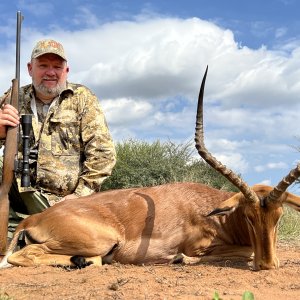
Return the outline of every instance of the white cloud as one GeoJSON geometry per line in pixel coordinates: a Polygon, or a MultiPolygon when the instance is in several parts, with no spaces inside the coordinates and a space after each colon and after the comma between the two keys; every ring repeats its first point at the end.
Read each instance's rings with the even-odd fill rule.
{"type": "Polygon", "coordinates": [[[275,32],[275,36],[276,38],[280,38],[286,35],[287,33],[287,28],[285,27],[279,27],[281,28],[277,28],[275,32]]]}
{"type": "Polygon", "coordinates": [[[84,6],[78,6],[77,8],[77,12],[70,20],[73,24],[78,26],[79,25],[86,27],[95,27],[99,25],[99,22],[97,17],[88,7],[84,6]]]}
{"type": "Polygon", "coordinates": [[[272,184],[270,179],[266,179],[264,180],[263,180],[260,182],[256,184],[270,185],[269,186],[272,184]]]}
{"type": "Polygon", "coordinates": [[[261,21],[256,21],[251,23],[251,30],[252,34],[256,36],[261,37],[268,36],[266,35],[273,31],[273,29],[267,22],[261,21]]]}
{"type": "Polygon", "coordinates": [[[223,138],[212,139],[209,137],[208,136],[207,146],[208,148],[213,149],[217,152],[220,152],[221,150],[229,152],[235,152],[242,148],[248,147],[250,145],[249,142],[244,140],[245,141],[230,140],[223,138]]]}
{"type": "Polygon", "coordinates": [[[246,162],[245,160],[240,153],[234,153],[220,154],[216,153],[215,156],[220,162],[225,165],[232,169],[235,172],[241,174],[245,173],[249,167],[247,160],[246,162]]]}
{"type": "MultiPolygon", "coordinates": [[[[276,170],[291,164],[295,159],[290,153],[289,148],[298,129],[295,125],[299,118],[300,72],[300,41],[295,39],[280,47],[278,51],[270,51],[264,47],[257,49],[242,47],[235,41],[233,33],[210,22],[195,18],[183,19],[155,16],[150,19],[145,15],[132,21],[101,23],[89,9],[81,10],[82,16],[89,18],[88,28],[77,30],[71,32],[58,27],[45,36],[57,39],[64,44],[70,62],[70,81],[81,82],[92,88],[100,99],[115,138],[141,137],[147,139],[160,138],[178,140],[191,140],[194,135],[196,104],[199,87],[206,65],[210,65],[205,92],[205,137],[210,151],[236,171],[241,173],[248,172],[255,167],[256,173],[271,169],[276,170]],[[271,160],[281,162],[272,166],[265,164],[267,155],[271,160]]],[[[15,57],[13,43],[0,47],[1,68],[6,72],[0,72],[0,89],[3,93],[8,87],[14,75],[14,61],[15,57]]],[[[25,27],[22,42],[22,62],[21,83],[26,83],[30,81],[25,65],[29,58],[32,47],[38,39],[45,37],[39,29],[25,27]]],[[[75,21],[81,24],[83,20],[78,17],[75,21]]],[[[282,29],[278,34],[285,34],[282,29]]]]}
{"type": "MultiPolygon", "coordinates": [[[[150,101],[180,95],[193,99],[197,95],[201,79],[206,65],[210,65],[206,93],[207,101],[216,100],[229,107],[255,105],[263,108],[277,105],[283,102],[283,99],[291,105],[298,103],[300,66],[300,48],[293,49],[291,56],[287,57],[281,52],[271,52],[264,48],[253,50],[246,47],[241,47],[236,43],[232,32],[221,28],[212,23],[195,18],[187,19],[164,18],[144,19],[137,21],[115,22],[98,25],[94,15],[86,8],[84,14],[91,14],[92,18],[88,18],[95,26],[91,28],[70,32],[59,29],[49,32],[48,37],[53,37],[63,42],[69,58],[71,70],[70,80],[83,82],[92,87],[101,98],[139,97],[150,101]]],[[[25,28],[27,32],[23,39],[22,49],[23,65],[27,62],[33,44],[40,38],[44,36],[35,29],[25,28]]],[[[6,54],[8,49],[4,49],[5,53],[0,52],[0,57],[14,57],[6,54]]],[[[21,80],[29,79],[25,71],[21,80]]],[[[5,81],[1,81],[0,88],[4,89],[5,81]]]]}
{"type": "Polygon", "coordinates": [[[127,126],[131,124],[136,124],[142,121],[146,116],[151,115],[152,109],[152,105],[145,101],[134,101],[133,99],[121,98],[119,99],[109,100],[105,100],[101,101],[106,116],[110,121],[112,125],[119,126],[127,126]]]}
{"type": "Polygon", "coordinates": [[[271,162],[264,165],[259,165],[255,167],[254,168],[256,172],[262,172],[266,170],[272,170],[277,169],[281,170],[282,169],[286,169],[290,167],[284,162],[271,162]]]}

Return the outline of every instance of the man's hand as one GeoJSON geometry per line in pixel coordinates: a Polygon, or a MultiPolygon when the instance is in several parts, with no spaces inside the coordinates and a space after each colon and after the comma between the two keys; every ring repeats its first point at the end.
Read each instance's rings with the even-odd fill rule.
{"type": "Polygon", "coordinates": [[[0,138],[2,138],[2,139],[6,137],[7,126],[11,126],[14,127],[19,125],[19,115],[17,109],[13,107],[13,106],[9,104],[5,104],[0,110],[0,138]]]}

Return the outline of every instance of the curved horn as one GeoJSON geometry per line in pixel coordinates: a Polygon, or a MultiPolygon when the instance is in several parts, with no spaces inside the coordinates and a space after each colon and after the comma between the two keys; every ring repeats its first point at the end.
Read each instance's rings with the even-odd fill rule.
{"type": "Polygon", "coordinates": [[[287,176],[282,179],[277,185],[277,186],[273,188],[273,189],[266,198],[266,201],[274,201],[278,200],[281,195],[286,191],[289,186],[297,180],[300,176],[300,163],[298,163],[296,168],[292,169],[287,176]]]}
{"type": "Polygon", "coordinates": [[[198,100],[197,114],[196,121],[196,128],[195,137],[196,147],[200,156],[212,167],[220,173],[225,177],[241,191],[247,200],[255,202],[260,201],[254,191],[250,188],[246,182],[245,182],[230,169],[217,160],[206,148],[204,142],[203,114],[203,100],[205,83],[208,70],[208,66],[207,66],[201,85],[198,100]]]}

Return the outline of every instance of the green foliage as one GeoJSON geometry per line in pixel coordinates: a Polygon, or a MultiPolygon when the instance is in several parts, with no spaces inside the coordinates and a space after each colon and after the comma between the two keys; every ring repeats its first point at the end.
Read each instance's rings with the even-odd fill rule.
{"type": "Polygon", "coordinates": [[[136,187],[147,186],[151,186],[173,182],[199,182],[204,183],[219,189],[236,190],[231,183],[216,171],[206,164],[197,154],[197,158],[194,157],[196,152],[190,143],[177,145],[169,141],[165,142],[156,141],[151,143],[133,140],[132,139],[116,144],[117,158],[117,162],[112,174],[103,184],[102,190],[136,187]]]}
{"type": "MultiPolygon", "coordinates": [[[[254,300],[255,298],[254,299],[254,295],[253,293],[249,291],[245,291],[242,296],[242,300],[254,300]]],[[[215,290],[214,295],[212,300],[222,300],[222,297],[221,299],[219,295],[215,290]]]]}
{"type": "Polygon", "coordinates": [[[218,293],[215,291],[214,293],[213,300],[221,300],[221,298],[220,298],[218,293]]]}
{"type": "Polygon", "coordinates": [[[249,291],[245,291],[243,295],[242,300],[254,300],[254,294],[253,293],[249,291]]]}

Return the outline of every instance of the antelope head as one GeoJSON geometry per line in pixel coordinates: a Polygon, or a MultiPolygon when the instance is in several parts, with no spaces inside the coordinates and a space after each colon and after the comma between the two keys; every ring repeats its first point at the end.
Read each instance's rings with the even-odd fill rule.
{"type": "Polygon", "coordinates": [[[292,194],[286,191],[289,186],[300,176],[300,164],[294,169],[273,188],[265,185],[254,185],[252,188],[230,169],[217,160],[206,148],[204,144],[203,113],[203,100],[204,90],[208,67],[206,69],[199,93],[196,124],[196,130],[195,137],[196,147],[201,157],[211,166],[225,177],[241,191],[239,193],[223,202],[207,216],[222,215],[231,213],[239,206],[243,207],[243,213],[240,217],[242,221],[247,223],[251,244],[254,253],[253,270],[272,269],[279,267],[279,261],[276,254],[277,231],[279,220],[283,212],[283,204],[286,204],[300,212],[300,197],[292,194]]]}

